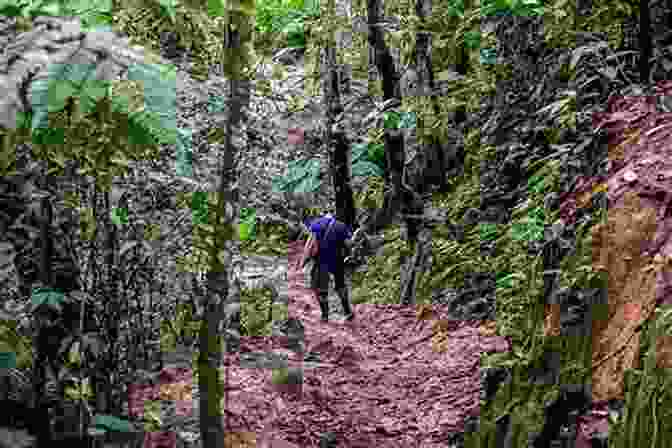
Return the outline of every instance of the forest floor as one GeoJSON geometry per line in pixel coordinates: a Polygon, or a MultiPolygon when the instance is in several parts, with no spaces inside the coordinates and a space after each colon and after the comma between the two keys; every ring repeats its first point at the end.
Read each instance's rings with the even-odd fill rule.
{"type": "MultiPolygon", "coordinates": [[[[352,322],[344,321],[338,297],[331,292],[330,322],[321,322],[319,308],[311,291],[307,289],[304,272],[296,267],[302,245],[300,240],[289,245],[287,287],[289,316],[300,320],[304,329],[304,351],[293,351],[286,348],[286,337],[244,337],[239,354],[224,354],[226,375],[225,388],[228,394],[227,420],[225,424],[229,431],[255,434],[257,446],[273,446],[284,441],[286,447],[317,447],[324,434],[333,433],[343,447],[399,447],[415,446],[443,448],[454,445],[455,434],[463,432],[466,419],[478,416],[480,390],[479,359],[482,352],[509,350],[508,341],[486,331],[482,321],[454,321],[447,340],[436,345],[434,322],[442,316],[441,307],[434,307],[433,319],[419,319],[414,308],[401,305],[354,305],[356,317],[352,322]],[[286,367],[303,378],[299,385],[273,384],[272,370],[286,367]]],[[[183,365],[171,381],[192,387],[192,399],[167,405],[165,427],[178,435],[198,435],[198,389],[189,367],[183,365]]]]}

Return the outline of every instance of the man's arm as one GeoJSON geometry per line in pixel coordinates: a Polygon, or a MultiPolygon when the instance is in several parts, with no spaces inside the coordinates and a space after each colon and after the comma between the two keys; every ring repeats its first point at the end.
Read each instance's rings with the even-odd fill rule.
{"type": "Polygon", "coordinates": [[[315,243],[316,239],[315,240],[315,236],[311,231],[311,233],[308,240],[307,241],[301,256],[300,263],[300,268],[303,268],[307,262],[309,258],[308,255],[312,250],[312,248],[315,243]]]}
{"type": "Polygon", "coordinates": [[[361,230],[361,228],[358,228],[351,236],[350,238],[344,240],[344,243],[347,249],[351,249],[354,245],[361,230]]]}

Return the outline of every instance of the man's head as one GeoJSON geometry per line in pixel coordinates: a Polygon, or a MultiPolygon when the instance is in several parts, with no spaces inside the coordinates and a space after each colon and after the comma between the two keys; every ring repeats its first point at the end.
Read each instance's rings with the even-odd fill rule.
{"type": "Polygon", "coordinates": [[[330,207],[325,207],[323,210],[323,216],[328,217],[335,217],[336,215],[336,211],[334,207],[328,206],[330,207]]]}

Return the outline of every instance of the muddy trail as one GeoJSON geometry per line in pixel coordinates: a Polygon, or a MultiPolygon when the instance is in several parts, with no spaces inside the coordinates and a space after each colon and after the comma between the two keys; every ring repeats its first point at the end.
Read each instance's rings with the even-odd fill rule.
{"type": "MultiPolygon", "coordinates": [[[[479,414],[480,381],[479,370],[481,352],[509,350],[509,345],[504,338],[486,334],[478,321],[453,321],[441,349],[433,342],[436,326],[432,324],[443,316],[441,306],[434,306],[433,319],[419,320],[414,306],[354,304],[356,319],[350,323],[344,320],[337,297],[331,294],[331,320],[326,323],[320,321],[319,307],[311,291],[306,288],[306,277],[297,264],[302,244],[298,241],[289,245],[287,283],[289,321],[298,322],[292,329],[304,338],[301,344],[292,344],[292,337],[282,336],[243,338],[239,353],[226,354],[228,406],[225,424],[228,431],[254,433],[257,446],[318,447],[326,437],[335,440],[338,446],[357,447],[402,447],[415,446],[443,448],[452,444],[456,434],[464,430],[465,421],[479,414]],[[287,384],[273,384],[272,370],[287,366],[291,378],[287,384]]],[[[193,408],[186,418],[196,424],[198,410],[193,408]]],[[[194,395],[193,404],[199,403],[194,395]]]]}

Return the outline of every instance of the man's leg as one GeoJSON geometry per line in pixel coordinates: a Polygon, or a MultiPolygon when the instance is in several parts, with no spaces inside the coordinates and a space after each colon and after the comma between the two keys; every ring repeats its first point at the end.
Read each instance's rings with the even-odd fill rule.
{"type": "Polygon", "coordinates": [[[318,300],[321,311],[321,321],[327,321],[329,312],[328,298],[329,278],[329,274],[327,270],[320,267],[319,262],[316,262],[311,273],[311,277],[312,288],[318,300]]]}
{"type": "Polygon", "coordinates": [[[321,312],[321,320],[324,321],[328,321],[329,308],[328,299],[328,295],[324,295],[320,293],[318,298],[320,306],[321,312]]]}
{"type": "Polygon", "coordinates": [[[342,306],[347,320],[352,320],[354,316],[351,306],[347,287],[345,283],[345,278],[343,266],[339,267],[334,275],[335,285],[337,293],[340,297],[342,306]]]}

